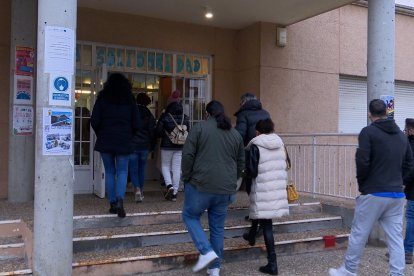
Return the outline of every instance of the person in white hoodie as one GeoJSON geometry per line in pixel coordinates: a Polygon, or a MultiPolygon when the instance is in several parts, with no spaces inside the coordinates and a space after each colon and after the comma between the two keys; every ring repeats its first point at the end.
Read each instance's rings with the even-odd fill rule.
{"type": "Polygon", "coordinates": [[[289,211],[286,188],[287,183],[286,156],[282,139],[274,132],[274,125],[271,119],[266,119],[257,121],[256,128],[256,137],[252,139],[246,147],[246,173],[250,181],[246,184],[246,188],[249,194],[250,204],[250,210],[249,217],[253,221],[249,232],[244,234],[243,238],[248,241],[250,245],[254,245],[256,241],[256,236],[257,230],[259,223],[263,230],[263,234],[267,252],[268,264],[259,268],[260,272],[272,275],[278,275],[278,270],[274,242],[272,219],[288,215],[289,211]]]}

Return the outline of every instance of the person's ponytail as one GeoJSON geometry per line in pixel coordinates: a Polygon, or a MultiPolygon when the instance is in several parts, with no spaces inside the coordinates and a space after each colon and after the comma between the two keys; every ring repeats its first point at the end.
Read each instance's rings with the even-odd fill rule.
{"type": "Polygon", "coordinates": [[[231,128],[231,123],[230,119],[226,115],[224,111],[224,107],[220,102],[213,100],[207,104],[206,109],[207,113],[216,120],[217,124],[217,127],[224,130],[230,130],[231,128]]]}

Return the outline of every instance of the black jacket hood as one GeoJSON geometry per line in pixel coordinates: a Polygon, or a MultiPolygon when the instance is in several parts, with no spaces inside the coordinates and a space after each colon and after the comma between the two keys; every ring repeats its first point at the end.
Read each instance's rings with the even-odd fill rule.
{"type": "Polygon", "coordinates": [[[183,106],[179,103],[175,102],[171,102],[166,108],[166,113],[171,113],[173,115],[182,115],[183,113],[183,106]]]}
{"type": "Polygon", "coordinates": [[[254,100],[247,101],[242,107],[241,105],[240,109],[233,115],[236,116],[241,112],[245,110],[260,110],[262,109],[262,105],[258,100],[252,99],[254,100]]]}
{"type": "Polygon", "coordinates": [[[400,130],[394,119],[378,119],[371,124],[387,133],[391,134],[395,134],[400,132],[400,130]]]}

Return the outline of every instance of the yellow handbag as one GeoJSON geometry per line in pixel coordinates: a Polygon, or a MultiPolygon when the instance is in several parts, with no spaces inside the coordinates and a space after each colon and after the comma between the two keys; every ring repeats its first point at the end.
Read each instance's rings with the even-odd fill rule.
{"type": "Polygon", "coordinates": [[[299,195],[293,182],[290,182],[287,186],[286,188],[287,192],[287,198],[289,203],[291,203],[299,199],[299,195]]]}

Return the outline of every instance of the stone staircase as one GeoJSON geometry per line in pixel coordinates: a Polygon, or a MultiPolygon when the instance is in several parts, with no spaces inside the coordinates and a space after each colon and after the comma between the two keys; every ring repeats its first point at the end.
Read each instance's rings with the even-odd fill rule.
{"type": "Polygon", "coordinates": [[[32,234],[27,225],[21,220],[5,220],[0,222],[0,275],[15,275],[14,272],[19,271],[24,274],[28,274],[32,272],[28,268],[31,264],[32,234]]]}
{"type": "MultiPolygon", "coordinates": [[[[198,254],[181,220],[181,211],[177,208],[169,208],[163,210],[129,213],[123,220],[114,215],[83,215],[74,217],[73,256],[73,275],[133,275],[142,273],[159,272],[187,267],[190,271],[190,266],[197,260],[198,254]]],[[[292,254],[342,248],[346,247],[349,229],[345,227],[341,216],[324,213],[320,202],[310,201],[290,205],[290,215],[280,219],[274,220],[274,229],[277,254],[292,254]]],[[[248,211],[245,206],[237,205],[230,208],[226,221],[225,230],[225,245],[224,262],[233,262],[266,257],[265,248],[263,238],[258,238],[255,246],[250,246],[240,237],[249,228],[250,222],[243,220],[248,211]]],[[[28,257],[27,251],[16,245],[20,244],[24,248],[26,243],[22,241],[22,235],[11,236],[7,239],[1,233],[0,244],[0,249],[9,247],[9,251],[0,251],[0,267],[6,266],[11,262],[16,265],[16,269],[9,265],[10,269],[1,268],[0,275],[18,275],[31,274],[29,267],[30,256],[28,257]],[[12,243],[20,250],[11,251],[12,243]]],[[[207,232],[207,221],[202,220],[207,232]]]]}

